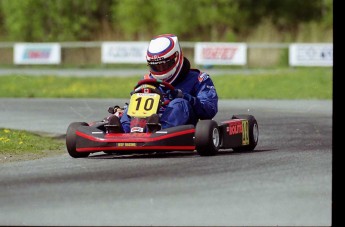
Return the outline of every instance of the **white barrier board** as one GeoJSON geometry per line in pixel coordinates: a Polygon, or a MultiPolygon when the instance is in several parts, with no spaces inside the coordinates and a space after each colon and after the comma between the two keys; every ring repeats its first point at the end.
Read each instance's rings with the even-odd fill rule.
{"type": "Polygon", "coordinates": [[[298,43],[294,43],[289,46],[289,65],[292,66],[333,66],[333,44],[331,43],[303,43],[305,44],[298,43]]]}
{"type": "Polygon", "coordinates": [[[195,50],[194,55],[195,59],[195,63],[201,65],[243,65],[247,64],[247,45],[244,43],[229,43],[225,42],[221,43],[211,42],[200,42],[195,44],[195,50]]]}
{"type": "Polygon", "coordinates": [[[102,59],[101,58],[102,63],[147,63],[146,60],[146,54],[149,43],[150,42],[103,42],[102,45],[101,53],[102,59]]]}
{"type": "Polygon", "coordinates": [[[14,64],[60,64],[61,62],[61,47],[59,43],[16,43],[14,46],[14,64]]]}

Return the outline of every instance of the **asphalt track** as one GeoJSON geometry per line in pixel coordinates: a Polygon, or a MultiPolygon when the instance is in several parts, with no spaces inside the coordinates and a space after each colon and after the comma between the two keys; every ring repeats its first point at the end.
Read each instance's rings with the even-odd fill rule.
{"type": "MultiPolygon", "coordinates": [[[[331,226],[332,216],[332,101],[302,100],[298,101],[284,100],[223,100],[219,102],[220,110],[215,119],[220,121],[230,118],[232,114],[245,113],[253,114],[258,121],[260,134],[258,147],[253,152],[237,153],[231,150],[223,151],[213,157],[200,157],[194,152],[177,152],[155,155],[131,155],[121,156],[96,153],[85,159],[73,159],[66,154],[38,160],[0,164],[0,225],[93,225],[118,225],[203,226],[331,226]]],[[[77,121],[90,121],[102,118],[107,115],[107,107],[114,104],[123,104],[128,100],[98,99],[0,99],[0,127],[38,131],[58,135],[64,134],[70,122],[77,121]]]]}

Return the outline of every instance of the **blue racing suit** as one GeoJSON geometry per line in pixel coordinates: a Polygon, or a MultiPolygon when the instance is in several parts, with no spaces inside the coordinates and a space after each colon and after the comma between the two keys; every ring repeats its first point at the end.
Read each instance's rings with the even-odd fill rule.
{"type": "MultiPolygon", "coordinates": [[[[180,89],[183,93],[183,97],[173,99],[161,113],[160,111],[160,121],[162,129],[180,125],[191,124],[196,125],[199,119],[211,119],[218,113],[218,96],[212,80],[208,74],[195,69],[191,69],[184,75],[178,75],[182,78],[177,78],[172,84],[176,89],[180,89]]],[[[127,111],[126,109],[120,120],[124,132],[130,132],[130,116],[127,115],[127,111]]],[[[153,78],[149,73],[148,78],[153,78]]]]}

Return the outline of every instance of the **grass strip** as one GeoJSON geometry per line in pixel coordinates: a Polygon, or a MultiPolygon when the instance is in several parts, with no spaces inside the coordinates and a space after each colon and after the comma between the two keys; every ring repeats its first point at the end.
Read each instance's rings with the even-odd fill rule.
{"type": "Polygon", "coordinates": [[[0,128],[0,163],[22,160],[28,160],[40,158],[62,153],[65,152],[65,145],[64,140],[47,137],[36,134],[31,132],[27,132],[22,130],[16,130],[4,128],[0,128]]]}
{"type": "MultiPolygon", "coordinates": [[[[211,76],[217,90],[218,94],[221,99],[332,99],[332,77],[333,75],[332,68],[326,67],[320,67],[304,68],[274,69],[270,71],[261,71],[250,73],[245,73],[211,76]]],[[[0,97],[55,98],[128,98],[130,92],[141,77],[136,76],[130,77],[62,77],[50,75],[44,76],[33,76],[11,75],[9,76],[0,76],[0,97]]]]}

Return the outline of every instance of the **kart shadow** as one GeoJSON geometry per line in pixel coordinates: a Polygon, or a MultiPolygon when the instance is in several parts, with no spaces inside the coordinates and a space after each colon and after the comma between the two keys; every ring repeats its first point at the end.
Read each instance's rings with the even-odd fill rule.
{"type": "MultiPolygon", "coordinates": [[[[142,153],[117,154],[95,154],[88,157],[88,159],[152,159],[173,158],[181,158],[200,157],[196,151],[190,152],[192,151],[174,151],[170,152],[164,152],[146,153],[142,154],[142,153]]],[[[277,150],[275,149],[264,149],[249,151],[233,151],[232,149],[228,149],[226,150],[221,150],[214,156],[207,156],[209,157],[213,157],[231,155],[239,155],[256,153],[277,150]]]]}
{"type": "Polygon", "coordinates": [[[197,152],[193,152],[187,151],[189,152],[183,152],[177,151],[175,152],[169,152],[163,153],[159,152],[155,153],[141,153],[117,154],[102,154],[90,156],[87,158],[92,159],[146,159],[165,158],[173,158],[171,157],[180,158],[189,157],[198,155],[197,152]]]}
{"type": "Polygon", "coordinates": [[[239,155],[248,154],[264,152],[279,150],[277,149],[256,149],[252,151],[234,151],[231,149],[229,150],[223,151],[219,151],[217,155],[239,155]],[[222,153],[223,152],[225,153],[222,153]]]}

